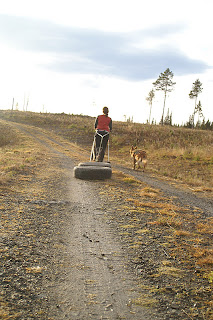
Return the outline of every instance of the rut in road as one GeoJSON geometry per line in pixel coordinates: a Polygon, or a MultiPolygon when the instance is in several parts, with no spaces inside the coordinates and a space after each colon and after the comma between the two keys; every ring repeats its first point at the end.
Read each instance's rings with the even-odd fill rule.
{"type": "Polygon", "coordinates": [[[145,309],[135,306],[132,302],[139,297],[135,275],[128,271],[128,263],[126,253],[122,247],[119,239],[114,230],[107,221],[106,213],[100,207],[97,196],[94,189],[93,183],[71,179],[70,188],[70,199],[75,205],[68,229],[67,242],[67,248],[70,261],[70,267],[65,284],[59,288],[60,296],[60,301],[63,301],[62,313],[64,312],[72,319],[151,319],[145,309]]]}
{"type": "MultiPolygon", "coordinates": [[[[54,283],[49,284],[50,306],[50,314],[52,319],[70,319],[74,320],[101,319],[134,319],[139,320],[148,319],[159,319],[160,315],[157,317],[154,309],[146,309],[133,303],[140,297],[140,289],[137,285],[137,276],[129,269],[127,252],[122,247],[121,243],[113,224],[111,224],[107,213],[107,208],[103,207],[99,200],[98,191],[100,182],[85,181],[74,179],[72,172],[74,165],[72,159],[65,154],[62,150],[66,146],[44,133],[25,127],[19,126],[19,129],[23,128],[24,132],[34,138],[40,143],[47,148],[52,157],[57,158],[58,164],[66,170],[67,174],[67,182],[64,193],[70,201],[70,205],[68,217],[66,221],[66,226],[63,231],[65,235],[66,242],[64,254],[67,263],[66,274],[59,278],[54,283]]],[[[178,194],[178,189],[171,186],[171,185],[151,177],[147,173],[135,172],[132,170],[113,165],[115,168],[132,175],[153,186],[161,189],[169,197],[178,194]]],[[[189,199],[191,206],[206,204],[205,199],[198,199],[195,205],[193,195],[181,190],[180,199],[185,205],[189,199]]]]}
{"type": "MultiPolygon", "coordinates": [[[[165,195],[169,197],[173,197],[174,202],[178,203],[179,205],[186,206],[193,208],[200,208],[206,216],[213,216],[213,199],[209,198],[205,198],[198,195],[192,193],[191,191],[178,188],[175,183],[172,184],[166,181],[160,180],[154,177],[150,176],[150,174],[144,173],[140,171],[130,169],[117,164],[113,164],[113,167],[127,174],[131,175],[153,187],[162,190],[165,195]]],[[[45,144],[47,143],[46,139],[55,144],[59,146],[63,147],[63,144],[50,137],[48,137],[43,133],[35,130],[35,127],[33,130],[33,134],[36,135],[40,142],[45,144]],[[46,140],[42,142],[42,136],[46,140]]],[[[26,133],[26,128],[24,130],[26,133]]],[[[20,127],[20,125],[17,126],[20,127]]],[[[28,133],[29,135],[29,130],[28,133]]]]}
{"type": "Polygon", "coordinates": [[[62,278],[58,277],[56,282],[48,285],[50,301],[49,311],[51,319],[93,320],[106,319],[129,319],[144,320],[155,319],[154,313],[133,303],[140,297],[140,290],[137,284],[137,277],[128,267],[128,259],[127,254],[122,246],[118,235],[108,219],[106,208],[102,208],[98,195],[98,187],[100,182],[96,181],[86,181],[75,179],[73,175],[73,161],[56,147],[61,144],[44,134],[18,124],[17,128],[32,137],[44,147],[45,146],[50,154],[57,159],[59,166],[66,169],[67,177],[68,182],[65,189],[66,197],[70,200],[69,217],[66,222],[66,226],[63,231],[66,236],[66,250],[63,254],[66,258],[68,265],[62,278]]]}
{"type": "MultiPolygon", "coordinates": [[[[113,164],[114,168],[123,172],[127,174],[131,175],[153,187],[162,190],[167,197],[173,197],[173,201],[183,206],[188,206],[192,208],[200,208],[206,216],[213,216],[213,198],[205,198],[198,195],[193,194],[191,191],[187,190],[181,189],[175,186],[175,183],[171,184],[166,181],[160,180],[154,177],[150,176],[150,174],[144,173],[140,171],[130,169],[117,164],[113,164]]],[[[51,146],[46,142],[48,141],[54,143],[61,147],[66,147],[62,143],[57,141],[53,138],[48,136],[41,131],[34,127],[24,126],[13,122],[13,125],[28,134],[32,136],[36,136],[36,140],[49,147],[51,146]]]]}

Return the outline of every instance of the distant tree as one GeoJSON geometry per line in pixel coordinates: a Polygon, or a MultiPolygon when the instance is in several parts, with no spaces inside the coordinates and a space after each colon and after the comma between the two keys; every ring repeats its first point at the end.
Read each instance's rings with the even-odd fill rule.
{"type": "Polygon", "coordinates": [[[188,121],[184,126],[188,128],[193,128],[194,126],[194,115],[193,114],[189,116],[189,120],[188,121]]]}
{"type": "Polygon", "coordinates": [[[201,118],[205,119],[204,118],[204,116],[203,115],[201,102],[199,101],[200,102],[196,105],[194,113],[195,115],[197,112],[198,116],[198,120],[201,118]]]}
{"type": "Polygon", "coordinates": [[[172,125],[172,112],[170,115],[169,110],[168,108],[167,114],[165,118],[163,123],[165,124],[163,125],[172,125]]]}
{"type": "Polygon", "coordinates": [[[205,122],[204,118],[203,121],[200,127],[202,130],[213,130],[213,121],[212,123],[208,120],[205,122]]]}
{"type": "Polygon", "coordinates": [[[194,113],[193,114],[195,119],[195,115],[197,111],[197,101],[198,95],[202,92],[203,88],[202,89],[202,84],[198,78],[193,84],[192,86],[192,90],[190,91],[189,96],[190,99],[194,99],[195,101],[194,113]]]}
{"type": "Polygon", "coordinates": [[[14,104],[14,98],[13,96],[12,105],[12,109],[11,109],[13,112],[14,104]]]}
{"type": "Polygon", "coordinates": [[[205,124],[205,121],[203,121],[203,124],[201,126],[202,129],[211,130],[213,130],[213,122],[210,122],[208,119],[205,124]]]}
{"type": "Polygon", "coordinates": [[[172,71],[168,68],[163,72],[165,73],[161,73],[158,78],[153,84],[156,90],[159,91],[163,91],[164,93],[164,100],[162,116],[161,120],[161,124],[163,124],[164,116],[165,105],[166,101],[167,93],[172,91],[174,88],[175,82],[172,82],[172,79],[174,75],[172,71]]]}
{"type": "Polygon", "coordinates": [[[131,119],[130,117],[128,118],[127,119],[126,121],[130,123],[133,123],[133,115],[131,119]]]}
{"type": "Polygon", "coordinates": [[[195,127],[199,129],[200,128],[201,128],[202,123],[199,118],[198,120],[195,127]]]}
{"type": "Polygon", "coordinates": [[[154,89],[152,89],[149,93],[147,98],[146,96],[146,99],[149,103],[150,108],[149,119],[149,125],[150,123],[151,117],[152,103],[155,96],[154,89]]]}
{"type": "Polygon", "coordinates": [[[26,110],[27,111],[28,110],[29,102],[29,97],[27,97],[26,110]]]}

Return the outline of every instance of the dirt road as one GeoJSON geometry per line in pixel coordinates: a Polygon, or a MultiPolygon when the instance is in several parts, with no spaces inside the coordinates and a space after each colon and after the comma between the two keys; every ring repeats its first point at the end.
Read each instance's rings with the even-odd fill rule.
{"type": "MultiPolygon", "coordinates": [[[[127,267],[128,263],[125,252],[122,247],[118,236],[108,222],[104,211],[101,207],[100,200],[97,193],[97,187],[91,182],[78,181],[70,177],[68,188],[68,192],[71,203],[72,214],[67,225],[67,262],[69,265],[65,282],[58,287],[58,297],[60,302],[60,309],[57,313],[57,319],[62,319],[67,317],[70,319],[149,319],[148,313],[144,308],[139,308],[132,304],[132,301],[137,299],[137,283],[127,267]]],[[[73,170],[70,165],[70,172],[73,170]]]]}
{"type": "MultiPolygon", "coordinates": [[[[138,298],[138,293],[136,277],[128,268],[128,262],[127,255],[122,247],[120,240],[116,232],[110,224],[98,194],[99,182],[77,180],[73,176],[74,161],[64,152],[67,147],[37,129],[18,124],[13,124],[14,127],[40,144],[47,152],[52,172],[62,170],[62,174],[54,181],[45,177],[35,178],[33,183],[39,188],[40,183],[47,193],[42,198],[27,196],[28,201],[22,196],[18,201],[29,211],[29,207],[35,205],[39,206],[39,213],[46,210],[55,220],[50,219],[52,226],[45,236],[50,237],[47,244],[49,248],[39,247],[40,253],[45,255],[40,262],[37,271],[44,270],[44,275],[41,280],[39,289],[37,283],[35,290],[41,290],[37,295],[36,303],[41,304],[40,311],[36,311],[33,317],[34,303],[31,299],[32,304],[27,312],[26,302],[22,292],[21,300],[19,294],[15,295],[8,290],[8,301],[10,306],[12,294],[14,304],[19,299],[18,311],[13,304],[13,309],[17,311],[19,315],[17,319],[77,319],[81,320],[96,319],[154,319],[154,313],[132,303],[138,298]]],[[[39,219],[32,221],[31,217],[31,232],[35,233],[35,224],[39,224],[39,219]]],[[[20,239],[16,238],[16,245],[21,246],[20,239]]]]}
{"type": "MultiPolygon", "coordinates": [[[[161,312],[151,303],[148,308],[135,302],[140,300],[141,292],[141,281],[130,265],[129,253],[123,245],[117,230],[108,215],[108,209],[105,202],[103,205],[99,192],[105,182],[77,180],[73,176],[73,168],[76,162],[67,152],[70,145],[47,135],[44,131],[31,127],[18,124],[13,124],[17,129],[41,145],[47,156],[50,173],[37,173],[30,182],[23,182],[23,193],[15,197],[12,195],[6,200],[6,194],[2,194],[2,200],[14,202],[14,208],[21,205],[23,211],[29,221],[29,231],[23,230],[15,233],[11,241],[5,236],[2,240],[15,251],[17,247],[27,247],[19,260],[15,260],[15,269],[13,259],[9,258],[3,275],[7,278],[7,270],[19,279],[12,286],[4,283],[4,292],[7,298],[7,307],[13,310],[12,319],[67,319],[71,320],[132,319],[140,320],[147,319],[186,319],[175,308],[166,313],[165,309],[161,312]],[[32,236],[34,242],[34,252],[28,250],[32,242],[25,243],[26,233],[32,236]],[[23,289],[20,288],[21,278],[23,283],[23,289]],[[26,265],[23,268],[23,257],[26,265]],[[26,280],[26,269],[27,271],[28,280],[26,280]],[[33,237],[32,233],[38,235],[33,237]]],[[[212,214],[212,202],[199,202],[208,215],[212,214]]],[[[131,174],[132,170],[118,168],[131,174]]],[[[146,176],[147,182],[151,182],[151,177],[146,176]]],[[[159,186],[165,187],[164,183],[159,182],[159,186]]],[[[171,187],[167,185],[167,190],[171,192],[171,187]]],[[[191,206],[199,204],[190,203],[191,206]]]]}

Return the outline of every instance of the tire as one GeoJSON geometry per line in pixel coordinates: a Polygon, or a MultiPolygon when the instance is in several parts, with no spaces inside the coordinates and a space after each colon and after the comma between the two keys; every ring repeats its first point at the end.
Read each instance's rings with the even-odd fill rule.
{"type": "Polygon", "coordinates": [[[74,167],[74,177],[79,179],[88,180],[99,180],[110,179],[112,174],[112,170],[110,167],[96,166],[91,166],[87,165],[85,166],[78,166],[74,167]]]}
{"type": "Polygon", "coordinates": [[[107,162],[94,162],[90,161],[92,162],[87,162],[79,163],[78,166],[88,166],[103,167],[110,167],[111,169],[111,164],[107,162]]]}

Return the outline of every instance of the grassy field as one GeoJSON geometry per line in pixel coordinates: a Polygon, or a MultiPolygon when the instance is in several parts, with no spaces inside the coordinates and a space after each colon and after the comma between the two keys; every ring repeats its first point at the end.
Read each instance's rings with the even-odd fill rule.
{"type": "MultiPolygon", "coordinates": [[[[176,206],[159,191],[119,171],[114,171],[112,179],[105,181],[100,189],[100,196],[112,202],[112,215],[109,219],[116,224],[118,232],[127,247],[135,258],[135,264],[141,265],[141,256],[148,261],[143,267],[146,272],[146,283],[142,275],[143,292],[147,290],[147,296],[142,295],[136,304],[147,305],[157,301],[158,295],[170,305],[175,297],[176,305],[182,305],[184,319],[213,319],[211,293],[213,281],[212,238],[212,229],[213,219],[205,217],[194,209],[194,211],[176,206]],[[149,274],[149,268],[155,270],[154,274],[149,274]],[[163,250],[163,257],[158,254],[163,250]]],[[[213,190],[213,132],[163,126],[154,126],[132,123],[114,122],[110,145],[110,160],[132,168],[132,163],[129,153],[130,145],[135,145],[146,150],[148,155],[148,163],[147,172],[162,178],[178,181],[194,191],[199,192],[211,197],[213,190]]],[[[15,194],[15,190],[20,190],[22,180],[32,182],[34,178],[34,174],[47,164],[48,157],[41,145],[30,139],[4,120],[19,122],[48,130],[66,140],[76,144],[76,155],[80,149],[90,151],[94,133],[94,118],[76,115],[56,114],[44,114],[14,111],[0,111],[0,192],[10,191],[15,194]]],[[[4,233],[11,237],[10,232],[15,232],[19,223],[17,218],[3,221],[5,225],[4,233]]],[[[64,152],[71,152],[62,148],[64,152]]],[[[3,319],[10,319],[6,315],[3,319]]],[[[6,209],[2,206],[2,211],[6,209]]]]}
{"type": "Polygon", "coordinates": [[[212,269],[213,263],[212,235],[213,225],[213,217],[207,218],[200,213],[198,208],[191,209],[174,204],[171,199],[167,199],[160,190],[152,188],[131,176],[115,171],[111,179],[106,182],[101,191],[103,198],[108,199],[113,203],[114,209],[110,217],[111,221],[114,222],[124,244],[129,252],[141,278],[141,287],[142,289],[141,296],[135,304],[146,306],[159,305],[158,294],[164,301],[161,305],[164,305],[166,300],[169,307],[175,302],[180,308],[182,313],[182,318],[178,315],[167,319],[196,319],[213,320],[213,304],[212,295],[213,273],[212,269]]]}
{"type": "MultiPolygon", "coordinates": [[[[129,154],[129,150],[132,144],[147,151],[148,159],[148,164],[147,171],[155,175],[182,182],[197,192],[204,192],[211,193],[213,190],[213,131],[208,131],[175,127],[143,124],[122,122],[113,122],[113,130],[110,140],[110,159],[127,166],[131,168],[132,164],[129,154]]],[[[90,150],[93,139],[94,131],[94,118],[86,116],[61,114],[39,113],[12,111],[0,111],[0,117],[6,120],[21,122],[39,127],[53,130],[56,133],[86,149],[90,150]]],[[[14,134],[0,135],[0,146],[5,145],[9,142],[13,143],[15,138],[14,134]]],[[[1,130],[5,130],[2,126],[1,130]]]]}
{"type": "Polygon", "coordinates": [[[23,174],[27,176],[27,175],[35,170],[37,163],[41,159],[42,151],[40,146],[38,146],[23,135],[11,126],[6,124],[0,120],[0,188],[9,188],[10,185],[18,176],[23,174]]]}

